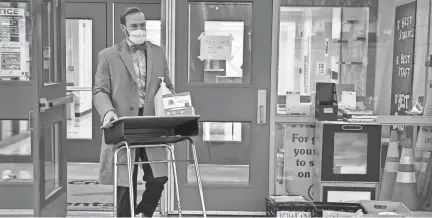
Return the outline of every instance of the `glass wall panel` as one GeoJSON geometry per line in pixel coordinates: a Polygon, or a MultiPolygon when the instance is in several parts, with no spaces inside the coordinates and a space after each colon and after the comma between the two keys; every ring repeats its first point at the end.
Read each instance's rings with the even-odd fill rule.
{"type": "MultiPolygon", "coordinates": [[[[378,168],[380,173],[377,182],[373,186],[377,198],[379,198],[379,189],[393,189],[388,184],[382,184],[385,174],[385,168],[387,164],[387,171],[391,169],[402,172],[405,168],[398,168],[401,159],[409,160],[409,164],[412,169],[407,172],[412,174],[405,178],[414,182],[418,193],[418,200],[422,209],[427,209],[431,202],[427,198],[431,190],[430,172],[432,144],[432,128],[409,125],[405,125],[403,130],[395,129],[395,126],[385,125],[381,126],[381,136],[367,141],[368,133],[362,132],[341,133],[335,132],[339,137],[334,138],[334,144],[322,144],[326,137],[334,137],[330,135],[317,134],[317,126],[304,124],[288,124],[278,123],[276,127],[276,152],[275,195],[300,195],[319,202],[323,196],[322,187],[316,187],[316,181],[320,181],[321,177],[317,176],[316,172],[322,173],[324,166],[332,166],[334,175],[348,174],[353,175],[364,175],[366,167],[372,160],[367,156],[375,156],[379,161],[378,168]],[[379,156],[371,152],[364,152],[369,143],[380,145],[379,156]],[[321,157],[324,151],[320,154],[320,150],[325,150],[333,149],[334,157],[329,159],[321,157]],[[408,136],[404,133],[406,129],[413,131],[413,136],[408,136]]],[[[340,181],[348,187],[348,182],[340,181]]],[[[352,196],[353,199],[361,196],[352,196]]]]}
{"type": "MultiPolygon", "coordinates": [[[[33,176],[33,163],[31,141],[31,133],[26,120],[0,120],[0,193],[5,194],[11,194],[15,193],[16,196],[23,196],[21,194],[25,193],[24,196],[32,191],[34,179],[33,176]],[[19,189],[21,193],[16,193],[19,189]]],[[[2,197],[0,200],[0,209],[18,209],[22,208],[29,209],[31,208],[31,200],[19,203],[18,205],[16,201],[10,201],[10,199],[2,197]]]]}
{"type": "Polygon", "coordinates": [[[426,103],[428,95],[432,95],[432,87],[428,84],[430,79],[427,75],[428,69],[425,64],[431,40],[428,26],[430,17],[429,10],[431,4],[429,0],[412,1],[408,0],[378,0],[369,1],[355,0],[340,4],[336,1],[329,1],[315,2],[309,7],[297,5],[291,1],[283,0],[280,12],[278,71],[276,113],[280,116],[292,115],[313,116],[315,112],[316,83],[336,83],[337,99],[339,109],[362,110],[372,111],[375,115],[421,115],[430,103],[426,103]]]}
{"type": "Polygon", "coordinates": [[[68,95],[73,95],[74,103],[67,106],[67,131],[68,129],[67,135],[68,139],[92,139],[92,88],[93,84],[92,41],[92,20],[88,19],[66,19],[66,67],[67,91],[68,95]]]}
{"type": "Polygon", "coordinates": [[[366,91],[368,86],[373,86],[373,83],[367,83],[369,36],[369,9],[360,7],[345,8],[337,7],[293,7],[283,6],[280,10],[279,49],[277,103],[277,114],[284,115],[313,115],[315,111],[315,105],[316,83],[335,83],[349,91],[355,91],[363,100],[368,95],[366,91]]]}
{"type": "MultiPolygon", "coordinates": [[[[364,157],[372,155],[369,146],[365,152],[365,145],[372,142],[381,144],[381,154],[380,179],[377,186],[382,188],[381,184],[391,132],[397,132],[397,137],[392,141],[397,142],[399,149],[397,158],[401,158],[402,146],[410,145],[412,149],[420,205],[430,208],[431,203],[425,200],[425,191],[429,192],[431,174],[423,175],[424,171],[428,172],[430,167],[429,158],[432,145],[430,126],[416,127],[411,125],[418,116],[424,116],[428,120],[432,114],[432,72],[430,68],[430,47],[432,42],[430,27],[432,1],[428,0],[375,0],[369,1],[357,0],[341,2],[337,1],[316,1],[301,5],[296,1],[283,0],[280,10],[278,62],[276,103],[275,107],[277,120],[285,116],[314,116],[316,112],[317,83],[328,83],[335,84],[335,94],[337,105],[337,119],[348,125],[358,125],[362,122],[372,123],[382,116],[404,116],[397,125],[383,126],[380,141],[364,135],[343,135],[335,133],[332,139],[334,143],[332,162],[325,165],[332,167],[330,174],[342,176],[347,173],[360,178],[371,167],[364,157]],[[426,163],[420,163],[423,159],[426,163]]],[[[302,151],[307,155],[307,149],[314,146],[310,140],[307,144],[305,139],[318,137],[312,127],[302,131],[298,124],[277,124],[276,128],[275,179],[275,193],[280,194],[300,194],[310,198],[320,198],[319,194],[313,188],[308,174],[313,168],[307,168],[307,159],[304,163],[298,157],[302,151]],[[306,148],[298,148],[300,143],[296,134],[303,135],[303,144],[306,148]]],[[[309,152],[316,153],[316,149],[309,152]]]]}
{"type": "Polygon", "coordinates": [[[313,188],[312,181],[317,179],[312,167],[330,160],[308,162],[309,155],[314,154],[320,156],[315,146],[320,143],[321,137],[331,137],[334,143],[331,163],[324,164],[332,167],[331,173],[338,175],[350,174],[356,176],[364,176],[370,160],[364,157],[374,154],[365,145],[372,143],[380,143],[380,177],[376,188],[389,188],[381,184],[384,174],[384,168],[387,163],[407,155],[413,160],[415,179],[421,209],[429,209],[431,204],[425,195],[430,192],[430,154],[432,150],[431,127],[416,127],[408,123],[417,116],[432,116],[432,86],[430,82],[432,77],[428,58],[432,41],[430,34],[431,0],[375,0],[369,1],[357,0],[341,2],[337,1],[316,1],[301,5],[296,1],[283,0],[280,8],[279,45],[277,79],[277,102],[275,106],[277,117],[288,116],[315,116],[316,83],[335,83],[338,109],[338,119],[348,125],[357,125],[361,122],[374,122],[377,116],[405,116],[398,125],[382,126],[381,138],[373,139],[363,134],[335,133],[331,136],[317,134],[315,124],[276,124],[275,194],[299,194],[309,198],[321,198],[320,193],[313,188]],[[358,116],[347,113],[354,111],[358,116]]]}
{"type": "Polygon", "coordinates": [[[31,145],[31,133],[28,128],[27,121],[13,120],[0,120],[0,170],[2,173],[0,182],[9,182],[12,180],[20,180],[27,181],[33,183],[33,171],[31,145]]]}
{"type": "Polygon", "coordinates": [[[314,155],[316,155],[316,151],[314,147],[315,143],[315,125],[301,124],[277,124],[276,127],[276,169],[275,182],[276,180],[275,191],[276,195],[301,195],[309,198],[313,197],[310,189],[313,185],[314,179],[317,177],[313,175],[313,167],[315,166],[314,155]]]}

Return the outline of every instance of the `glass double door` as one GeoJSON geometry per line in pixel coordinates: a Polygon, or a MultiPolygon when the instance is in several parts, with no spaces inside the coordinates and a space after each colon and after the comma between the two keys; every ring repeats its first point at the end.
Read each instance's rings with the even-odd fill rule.
{"type": "Polygon", "coordinates": [[[70,98],[66,96],[66,87],[63,57],[64,57],[64,21],[63,16],[64,0],[35,0],[31,1],[14,1],[0,2],[0,57],[1,61],[0,72],[0,193],[0,214],[8,216],[17,215],[61,217],[66,215],[67,194],[66,150],[64,146],[66,141],[66,124],[65,113],[67,104],[71,102],[70,98]]]}

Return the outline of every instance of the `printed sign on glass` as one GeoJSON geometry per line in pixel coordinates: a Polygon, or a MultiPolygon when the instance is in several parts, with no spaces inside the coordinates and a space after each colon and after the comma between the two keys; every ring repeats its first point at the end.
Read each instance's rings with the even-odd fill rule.
{"type": "MultiPolygon", "coordinates": [[[[412,106],[413,75],[414,65],[415,30],[416,25],[416,1],[396,7],[394,33],[393,63],[392,82],[390,104],[390,115],[406,115],[405,111],[411,110],[412,106]]],[[[405,126],[396,125],[391,128],[396,129],[400,132],[400,140],[405,142],[405,139],[412,140],[413,132],[413,128],[405,126]]]]}
{"type": "Polygon", "coordinates": [[[14,77],[25,76],[26,72],[28,72],[28,43],[26,42],[25,21],[25,10],[21,8],[0,8],[0,77],[14,77]]]}
{"type": "Polygon", "coordinates": [[[230,60],[233,58],[232,55],[232,45],[233,37],[230,35],[226,36],[222,35],[205,35],[203,32],[198,39],[200,40],[200,55],[198,58],[201,60],[230,60]]]}
{"type": "Polygon", "coordinates": [[[286,125],[284,145],[285,152],[284,159],[284,168],[285,190],[290,194],[304,196],[310,199],[317,199],[311,191],[310,193],[311,187],[314,183],[314,169],[315,165],[314,158],[316,152],[314,147],[315,143],[315,126],[311,125],[302,125],[297,124],[295,125],[286,125]]]}

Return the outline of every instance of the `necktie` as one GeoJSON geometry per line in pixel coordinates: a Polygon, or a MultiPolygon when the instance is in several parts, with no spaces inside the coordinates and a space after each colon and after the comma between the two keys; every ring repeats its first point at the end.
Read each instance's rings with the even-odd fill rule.
{"type": "Polygon", "coordinates": [[[131,45],[131,48],[132,52],[137,52],[135,51],[140,50],[145,51],[147,48],[146,43],[142,43],[144,44],[135,44],[131,45]]]}

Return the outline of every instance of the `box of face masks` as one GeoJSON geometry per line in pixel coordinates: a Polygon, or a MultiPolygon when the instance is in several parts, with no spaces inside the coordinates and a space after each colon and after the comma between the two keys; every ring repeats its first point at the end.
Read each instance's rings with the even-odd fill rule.
{"type": "Polygon", "coordinates": [[[166,117],[167,116],[180,116],[191,115],[195,115],[195,111],[192,105],[190,92],[182,92],[184,93],[179,93],[163,95],[163,103],[166,117]]]}

